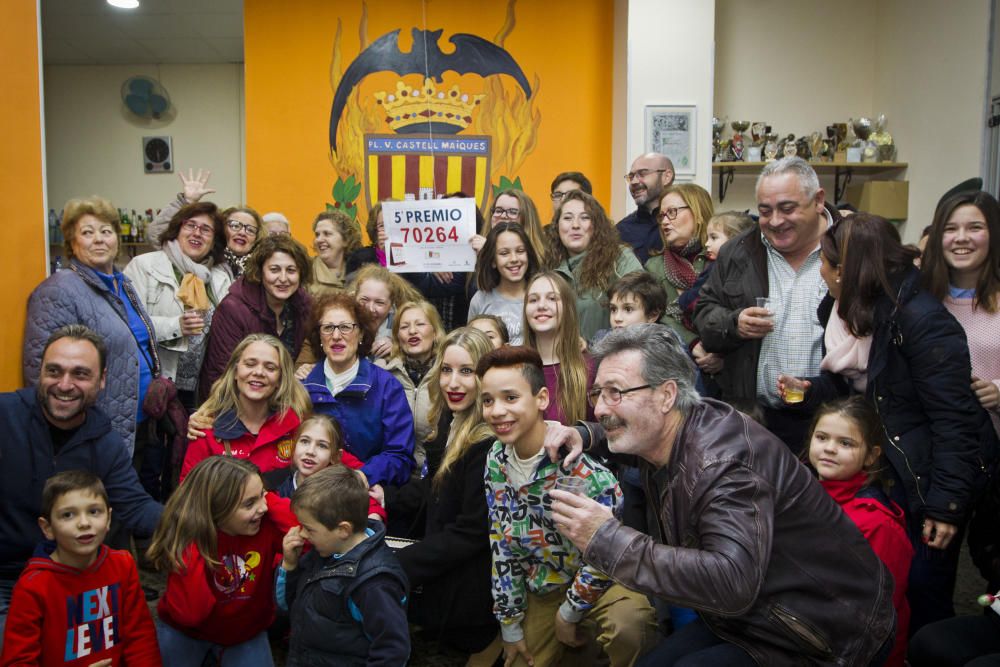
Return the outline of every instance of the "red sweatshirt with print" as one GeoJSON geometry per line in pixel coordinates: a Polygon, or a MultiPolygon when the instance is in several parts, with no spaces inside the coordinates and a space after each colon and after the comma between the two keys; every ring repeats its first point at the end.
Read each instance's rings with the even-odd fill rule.
{"type": "Polygon", "coordinates": [[[53,545],[48,543],[29,562],[14,588],[8,614],[0,663],[4,666],[24,665],[41,666],[70,665],[84,667],[109,658],[114,666],[160,667],[161,661],[154,625],[139,580],[137,568],[131,554],[101,545],[94,563],[84,570],[56,563],[50,556],[53,545]]]}
{"type": "Polygon", "coordinates": [[[280,561],[284,533],[298,522],[284,504],[272,504],[272,494],[268,494],[268,511],[257,534],[252,536],[235,536],[218,531],[217,558],[221,564],[211,569],[192,543],[184,552],[182,570],[169,573],[165,591],[158,604],[157,611],[160,620],[190,637],[226,646],[230,646],[247,641],[266,629],[273,621],[275,616],[274,587],[274,572],[280,561]]]}

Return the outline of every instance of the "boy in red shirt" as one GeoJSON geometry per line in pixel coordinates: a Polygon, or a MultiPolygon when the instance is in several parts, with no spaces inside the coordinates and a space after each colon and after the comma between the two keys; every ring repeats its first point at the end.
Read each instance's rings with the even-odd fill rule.
{"type": "Polygon", "coordinates": [[[93,667],[128,665],[160,667],[161,663],[154,626],[140,585],[135,561],[128,552],[110,549],[102,543],[109,529],[111,511],[105,489],[100,479],[90,472],[78,470],[59,473],[47,480],[43,491],[42,514],[38,521],[46,538],[56,543],[41,543],[14,588],[4,636],[1,665],[76,665],[93,667]]]}

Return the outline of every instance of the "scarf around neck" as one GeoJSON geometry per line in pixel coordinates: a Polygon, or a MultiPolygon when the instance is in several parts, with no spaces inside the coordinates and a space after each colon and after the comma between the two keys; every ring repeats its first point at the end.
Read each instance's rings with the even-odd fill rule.
{"type": "Polygon", "coordinates": [[[696,281],[698,273],[694,266],[694,261],[702,250],[700,241],[696,238],[692,238],[681,250],[677,251],[668,247],[664,248],[663,257],[665,273],[668,282],[681,291],[689,289],[696,281]]]}
{"type": "Polygon", "coordinates": [[[201,264],[195,261],[183,253],[176,239],[168,242],[161,247],[174,267],[183,274],[192,274],[198,278],[204,283],[210,283],[210,272],[212,264],[212,260],[210,256],[206,257],[201,264]]]}

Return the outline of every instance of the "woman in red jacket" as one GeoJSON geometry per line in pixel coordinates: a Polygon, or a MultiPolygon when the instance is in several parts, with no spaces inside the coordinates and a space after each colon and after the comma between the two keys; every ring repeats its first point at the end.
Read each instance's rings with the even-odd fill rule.
{"type": "Polygon", "coordinates": [[[233,351],[221,377],[212,387],[211,394],[198,412],[214,417],[213,427],[205,430],[204,435],[190,443],[181,470],[181,481],[195,465],[209,456],[222,454],[251,461],[263,472],[289,466],[294,448],[294,434],[301,418],[311,411],[309,397],[302,385],[294,377],[294,369],[291,355],[278,339],[271,335],[256,333],[245,337],[233,351]]]}
{"type": "Polygon", "coordinates": [[[824,404],[818,409],[813,421],[808,452],[809,463],[817,472],[821,484],[854,522],[893,576],[895,584],[893,598],[897,619],[895,644],[886,665],[893,667],[902,667],[906,654],[910,610],[906,595],[910,566],[914,552],[907,533],[903,510],[882,491],[877,483],[881,457],[882,424],[874,408],[860,395],[824,404]]]}

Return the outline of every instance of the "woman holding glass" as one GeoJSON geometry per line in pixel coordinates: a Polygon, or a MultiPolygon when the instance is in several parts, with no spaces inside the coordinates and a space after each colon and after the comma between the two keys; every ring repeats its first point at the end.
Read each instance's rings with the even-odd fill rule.
{"type": "Polygon", "coordinates": [[[160,238],[161,250],[136,256],[123,271],[132,281],[153,323],[163,375],[175,381],[180,401],[192,412],[195,406],[201,365],[206,351],[206,337],[211,327],[216,307],[226,297],[232,280],[222,258],[225,240],[222,217],[214,203],[201,202],[181,207],[174,215],[160,238]],[[205,298],[192,300],[187,294],[203,294],[205,298]]]}

